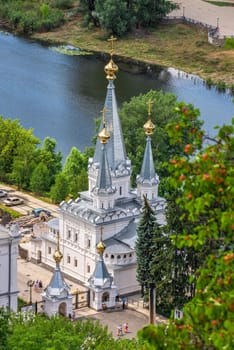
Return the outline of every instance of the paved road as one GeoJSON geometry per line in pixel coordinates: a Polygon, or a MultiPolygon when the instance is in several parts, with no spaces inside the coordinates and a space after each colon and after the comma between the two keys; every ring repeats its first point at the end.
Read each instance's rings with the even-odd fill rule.
{"type": "MultiPolygon", "coordinates": [[[[26,215],[29,213],[31,213],[32,209],[40,207],[44,208],[50,211],[51,211],[52,215],[54,216],[58,216],[58,214],[57,210],[58,206],[44,202],[44,201],[37,199],[26,193],[18,191],[11,187],[6,185],[0,184],[0,189],[4,190],[8,192],[8,196],[17,196],[24,199],[24,204],[19,205],[11,207],[15,210],[24,215],[26,215]]],[[[0,202],[1,202],[5,199],[1,198],[0,202]]]]}
{"type": "MultiPolygon", "coordinates": [[[[220,34],[223,35],[234,36],[234,7],[224,7],[213,5],[209,3],[202,0],[172,0],[180,5],[180,9],[174,11],[169,15],[178,16],[182,16],[184,12],[185,17],[191,18],[211,25],[216,26],[218,21],[220,30],[220,34]]],[[[234,0],[229,0],[229,2],[234,3],[234,0]]]]}

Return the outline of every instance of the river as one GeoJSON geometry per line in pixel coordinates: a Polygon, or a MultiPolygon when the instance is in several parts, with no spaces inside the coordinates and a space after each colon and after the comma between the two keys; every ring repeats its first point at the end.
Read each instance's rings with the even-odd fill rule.
{"type": "MultiPolygon", "coordinates": [[[[92,56],[71,56],[62,54],[38,43],[3,32],[0,35],[0,113],[4,118],[19,119],[22,126],[26,129],[33,128],[35,134],[41,141],[47,136],[57,139],[57,149],[61,151],[65,159],[73,146],[75,146],[82,151],[87,146],[91,145],[91,139],[94,134],[94,119],[99,116],[105,100],[107,83],[104,72],[104,62],[92,56]]],[[[136,74],[120,71],[115,82],[117,100],[120,108],[123,102],[128,100],[132,97],[153,89],[161,89],[166,92],[173,92],[178,96],[178,100],[194,104],[195,107],[200,109],[201,117],[204,121],[204,128],[211,136],[215,133],[213,129],[214,125],[230,124],[234,109],[231,95],[217,92],[215,88],[208,89],[200,78],[179,72],[173,69],[168,70],[161,70],[157,76],[153,76],[146,74],[136,74]]]]}

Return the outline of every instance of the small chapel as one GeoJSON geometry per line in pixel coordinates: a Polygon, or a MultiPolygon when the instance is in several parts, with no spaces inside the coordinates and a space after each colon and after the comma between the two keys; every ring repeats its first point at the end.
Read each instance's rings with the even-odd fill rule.
{"type": "Polygon", "coordinates": [[[104,69],[108,83],[102,118],[93,158],[89,159],[88,170],[88,190],[80,193],[76,199],[62,202],[58,208],[59,217],[53,219],[48,222],[49,229],[47,234],[42,235],[40,241],[34,243],[38,245],[32,248],[37,256],[36,250],[40,250],[41,261],[43,265],[52,268],[54,263],[53,255],[56,250],[56,238],[58,233],[60,237],[60,245],[63,256],[60,266],[61,271],[67,276],[71,277],[80,283],[95,289],[96,273],[102,266],[102,271],[106,276],[106,281],[113,292],[117,295],[128,295],[139,291],[140,287],[136,277],[136,271],[137,265],[135,249],[135,244],[137,237],[137,227],[141,214],[143,202],[143,196],[145,196],[154,210],[159,224],[164,222],[164,211],[166,204],[165,199],[158,196],[159,178],[155,171],[154,162],[152,154],[151,137],[155,127],[151,119],[151,100],[148,104],[148,113],[144,127],[146,138],[145,152],[142,161],[141,173],[137,177],[137,188],[131,188],[131,160],[127,157],[119,115],[114,83],[118,71],[118,67],[113,60],[113,43],[116,38],[110,37],[111,44],[110,59],[104,69]],[[101,243],[103,248],[97,247],[100,242],[100,232],[102,232],[101,243]]]}

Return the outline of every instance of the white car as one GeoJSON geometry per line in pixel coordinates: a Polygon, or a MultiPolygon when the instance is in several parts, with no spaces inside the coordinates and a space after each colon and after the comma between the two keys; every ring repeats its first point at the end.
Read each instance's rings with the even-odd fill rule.
{"type": "Polygon", "coordinates": [[[16,197],[10,197],[6,199],[2,202],[7,206],[12,206],[16,205],[23,204],[23,202],[24,202],[22,198],[16,197]]]}
{"type": "Polygon", "coordinates": [[[0,190],[0,198],[5,197],[7,196],[7,192],[3,190],[0,190]]]}

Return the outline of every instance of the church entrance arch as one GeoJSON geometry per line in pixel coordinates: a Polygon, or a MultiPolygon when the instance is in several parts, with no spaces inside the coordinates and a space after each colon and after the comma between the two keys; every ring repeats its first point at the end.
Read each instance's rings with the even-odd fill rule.
{"type": "Polygon", "coordinates": [[[65,302],[62,302],[59,306],[59,308],[58,313],[63,316],[67,316],[67,306],[65,302]]]}
{"type": "Polygon", "coordinates": [[[108,302],[109,300],[109,294],[110,293],[107,292],[103,293],[102,298],[102,302],[108,302]]]}

